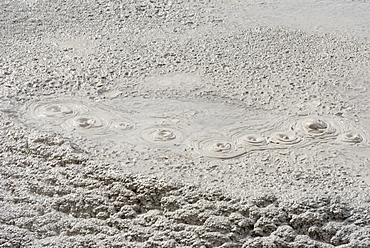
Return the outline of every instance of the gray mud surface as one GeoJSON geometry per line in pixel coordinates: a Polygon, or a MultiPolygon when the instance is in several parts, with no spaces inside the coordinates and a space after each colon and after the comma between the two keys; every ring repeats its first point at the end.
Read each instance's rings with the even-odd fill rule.
{"type": "Polygon", "coordinates": [[[268,1],[240,0],[163,0],[92,1],[1,0],[0,8],[0,247],[236,247],[253,248],[338,247],[345,248],[370,247],[370,1],[288,0],[268,1]]]}

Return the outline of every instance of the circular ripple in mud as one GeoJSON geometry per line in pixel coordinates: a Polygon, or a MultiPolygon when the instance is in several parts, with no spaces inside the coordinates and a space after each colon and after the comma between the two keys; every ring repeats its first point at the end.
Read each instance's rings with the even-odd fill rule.
{"type": "Polygon", "coordinates": [[[241,125],[232,126],[231,128],[227,128],[231,138],[235,143],[238,147],[245,148],[249,150],[263,150],[267,148],[268,143],[266,137],[261,134],[262,131],[268,129],[267,122],[260,119],[256,119],[241,125]]]}
{"type": "Polygon", "coordinates": [[[28,107],[28,112],[26,116],[29,116],[37,121],[41,120],[44,122],[46,121],[51,124],[58,125],[62,124],[66,119],[88,112],[89,108],[85,105],[81,103],[73,101],[67,101],[59,100],[57,101],[42,102],[33,104],[28,107]]]}
{"type": "Polygon", "coordinates": [[[88,135],[106,135],[111,124],[108,118],[104,118],[98,117],[98,115],[87,114],[85,115],[78,115],[66,120],[62,125],[62,127],[69,131],[74,131],[88,135]]]}
{"type": "Polygon", "coordinates": [[[337,140],[343,143],[353,144],[357,144],[362,142],[363,141],[363,137],[359,134],[357,133],[347,132],[349,133],[345,133],[338,135],[338,139],[337,140]]]}
{"type": "Polygon", "coordinates": [[[240,136],[235,137],[235,136],[232,137],[238,147],[254,149],[260,149],[267,145],[267,143],[266,139],[262,135],[253,133],[247,133],[249,134],[244,134],[240,136]]]}
{"type": "Polygon", "coordinates": [[[291,124],[290,128],[298,134],[306,137],[319,138],[323,139],[326,138],[330,138],[335,137],[338,133],[343,128],[340,123],[325,117],[309,117],[305,118],[299,119],[298,120],[291,124]]]}
{"type": "Polygon", "coordinates": [[[172,146],[178,144],[182,142],[185,136],[183,132],[177,127],[162,125],[158,125],[160,126],[156,126],[145,129],[141,132],[140,139],[146,143],[152,145],[161,147],[172,146]]]}
{"type": "Polygon", "coordinates": [[[52,118],[57,119],[64,118],[68,118],[87,111],[86,107],[83,105],[79,103],[74,102],[70,102],[54,101],[56,102],[41,103],[32,105],[30,108],[31,115],[35,118],[52,118]]]}
{"type": "Polygon", "coordinates": [[[121,132],[125,132],[130,131],[135,129],[136,127],[135,122],[128,118],[120,118],[118,119],[116,118],[112,120],[112,126],[116,131],[121,132]]]}
{"type": "Polygon", "coordinates": [[[205,134],[197,137],[190,142],[190,146],[197,152],[202,155],[209,157],[216,158],[220,158],[224,159],[237,157],[244,154],[246,150],[239,147],[228,137],[224,135],[217,133],[212,133],[208,134],[205,134]]]}
{"type": "Polygon", "coordinates": [[[269,142],[273,144],[281,145],[286,146],[290,146],[295,145],[302,144],[303,139],[295,134],[291,132],[283,131],[278,131],[271,133],[269,137],[269,142]]]}

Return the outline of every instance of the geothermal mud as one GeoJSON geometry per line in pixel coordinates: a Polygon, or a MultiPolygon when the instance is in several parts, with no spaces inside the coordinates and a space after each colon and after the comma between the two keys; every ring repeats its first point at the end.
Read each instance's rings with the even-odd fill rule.
{"type": "Polygon", "coordinates": [[[370,90],[369,1],[286,0],[148,1],[129,1],[84,0],[78,1],[0,0],[0,247],[239,247],[250,248],[277,247],[336,247],[345,248],[370,247],[370,136],[370,90]]]}
{"type": "MultiPolygon", "coordinates": [[[[284,149],[294,149],[294,147],[312,146],[323,143],[341,144],[344,149],[353,148],[353,145],[368,147],[367,136],[370,131],[348,119],[334,116],[270,116],[266,113],[260,112],[258,116],[244,107],[201,101],[191,101],[167,99],[121,98],[97,102],[64,98],[56,99],[40,100],[35,103],[27,103],[23,106],[19,106],[20,118],[26,126],[33,126],[40,129],[72,136],[80,135],[86,138],[91,139],[99,145],[99,140],[128,143],[136,146],[140,145],[152,148],[161,148],[184,153],[187,151],[192,150],[205,157],[225,159],[234,158],[255,150],[284,149]]],[[[100,147],[105,145],[101,142],[100,147]]]]}

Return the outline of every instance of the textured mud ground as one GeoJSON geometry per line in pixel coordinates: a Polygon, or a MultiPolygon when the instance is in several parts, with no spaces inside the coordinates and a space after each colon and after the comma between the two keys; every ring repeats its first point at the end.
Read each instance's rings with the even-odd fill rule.
{"type": "Polygon", "coordinates": [[[369,48],[369,1],[363,1],[131,1],[82,1],[78,4],[71,1],[5,1],[0,2],[0,162],[0,247],[370,247],[369,93],[370,63],[369,48]]]}

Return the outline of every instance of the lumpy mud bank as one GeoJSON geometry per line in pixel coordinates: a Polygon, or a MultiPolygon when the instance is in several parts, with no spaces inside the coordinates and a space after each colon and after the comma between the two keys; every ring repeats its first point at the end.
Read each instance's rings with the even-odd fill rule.
{"type": "Polygon", "coordinates": [[[0,5],[0,247],[277,247],[336,247],[347,248],[370,247],[370,114],[369,89],[370,67],[370,2],[364,1],[230,1],[79,1],[5,0],[0,5]]]}

